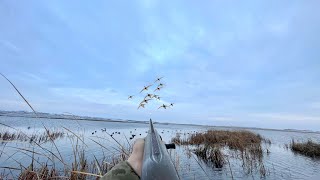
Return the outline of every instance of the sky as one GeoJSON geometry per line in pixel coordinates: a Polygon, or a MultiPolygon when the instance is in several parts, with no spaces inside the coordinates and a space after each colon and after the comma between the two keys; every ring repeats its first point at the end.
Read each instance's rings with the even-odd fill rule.
{"type": "MultiPolygon", "coordinates": [[[[155,121],[223,126],[236,126],[286,129],[299,129],[320,130],[320,13],[318,9],[320,2],[316,0],[305,1],[295,0],[227,1],[141,0],[134,1],[124,0],[96,1],[62,0],[50,1],[32,0],[26,1],[0,0],[0,71],[10,79],[31,103],[36,111],[54,113],[68,112],[73,114],[121,119],[144,120],[151,118],[155,121]],[[163,100],[153,102],[144,109],[136,109],[143,94],[139,94],[143,86],[154,82],[156,78],[162,76],[165,87],[159,93],[163,100]],[[173,107],[166,110],[157,108],[161,103],[175,103],[173,107]],[[136,95],[133,100],[128,100],[128,95],[136,95]]],[[[28,107],[3,77],[0,81],[0,110],[20,110],[31,111],[28,107]]]]}

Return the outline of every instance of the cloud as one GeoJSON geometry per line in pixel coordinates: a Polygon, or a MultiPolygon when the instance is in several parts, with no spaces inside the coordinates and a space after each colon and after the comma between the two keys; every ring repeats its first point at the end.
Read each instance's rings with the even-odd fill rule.
{"type": "Polygon", "coordinates": [[[142,7],[146,9],[151,9],[156,8],[157,3],[158,5],[158,0],[142,0],[138,1],[141,6],[142,7]]]}
{"type": "MultiPolygon", "coordinates": [[[[264,1],[254,2],[247,1],[232,4],[221,1],[210,1],[203,3],[176,1],[143,0],[138,3],[127,3],[125,7],[121,2],[96,3],[87,4],[83,2],[73,3],[62,1],[53,1],[49,3],[29,2],[21,5],[11,1],[6,3],[7,8],[0,12],[3,21],[0,22],[3,27],[0,31],[0,71],[4,73],[17,84],[40,111],[57,112],[72,111],[74,114],[112,116],[134,119],[149,117],[149,113],[159,121],[186,122],[208,124],[274,127],[296,126],[297,128],[312,127],[301,123],[318,125],[320,77],[318,32],[320,28],[317,3],[278,1],[271,3],[264,1]],[[165,76],[164,81],[167,86],[160,94],[164,99],[145,109],[137,110],[141,94],[137,94],[142,86],[153,81],[156,76],[165,76]],[[156,111],[158,104],[174,102],[176,106],[168,111],[156,111]],[[126,97],[133,94],[138,95],[137,99],[130,101],[126,97]],[[8,9],[18,12],[13,14],[8,9]],[[17,57],[15,53],[24,54],[17,57]]],[[[7,86],[0,85],[0,97],[3,108],[14,108],[16,97],[7,86]]]]}
{"type": "Polygon", "coordinates": [[[2,47],[6,48],[6,50],[8,50],[14,53],[15,54],[19,54],[20,50],[16,45],[9,41],[4,40],[0,40],[0,48],[2,44],[2,47]]]}
{"type": "Polygon", "coordinates": [[[34,73],[26,72],[20,72],[18,76],[17,74],[17,78],[21,80],[22,81],[32,83],[42,84],[50,82],[47,80],[49,79],[44,78],[44,76],[42,75],[38,75],[34,73]]]}
{"type": "Polygon", "coordinates": [[[19,99],[14,100],[12,99],[0,99],[0,109],[3,110],[13,110],[17,111],[24,110],[29,111],[30,109],[25,103],[21,98],[21,100],[19,99]]]}
{"type": "Polygon", "coordinates": [[[52,93],[61,97],[78,99],[79,101],[83,101],[92,103],[101,104],[128,104],[127,97],[128,96],[123,95],[111,88],[98,89],[94,89],[86,88],[88,89],[82,88],[51,88],[50,90],[52,93]]]}
{"type": "Polygon", "coordinates": [[[320,102],[312,102],[314,103],[310,103],[310,107],[314,109],[320,109],[320,102]]]}
{"type": "Polygon", "coordinates": [[[235,121],[234,117],[220,116],[209,116],[211,117],[207,117],[206,119],[214,122],[218,121],[222,122],[226,122],[235,121]]]}
{"type": "Polygon", "coordinates": [[[302,121],[309,122],[317,122],[320,120],[320,116],[308,116],[308,115],[289,113],[291,114],[279,113],[252,113],[254,114],[250,114],[249,117],[256,118],[273,121],[287,121],[288,123],[291,122],[297,121],[304,122],[302,121]]]}

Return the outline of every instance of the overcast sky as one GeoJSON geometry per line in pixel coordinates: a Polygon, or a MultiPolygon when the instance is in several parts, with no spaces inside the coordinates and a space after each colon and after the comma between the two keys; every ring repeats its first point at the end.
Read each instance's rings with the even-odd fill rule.
{"type": "MultiPolygon", "coordinates": [[[[101,1],[57,0],[53,1],[31,0],[26,1],[0,0],[0,71],[13,81],[37,111],[55,113],[69,112],[73,114],[113,118],[147,120],[150,116],[156,121],[183,123],[242,126],[273,128],[290,128],[320,130],[320,4],[319,0],[302,1],[298,0],[228,1],[191,1],[149,0],[131,1],[127,0],[101,1]],[[144,109],[137,110],[138,96],[129,101],[126,96],[138,93],[144,85],[152,83],[157,76],[162,76],[166,87],[159,93],[163,99],[160,103],[155,101],[144,109]],[[175,106],[167,110],[158,110],[157,106],[161,103],[175,102],[175,106]]],[[[0,82],[0,110],[30,110],[9,84],[1,77],[0,82]]]]}

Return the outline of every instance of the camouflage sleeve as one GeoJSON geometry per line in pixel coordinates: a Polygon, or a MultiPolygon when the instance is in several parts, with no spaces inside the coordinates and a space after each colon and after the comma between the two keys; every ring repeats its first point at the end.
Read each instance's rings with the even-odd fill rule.
{"type": "Polygon", "coordinates": [[[122,161],[115,166],[107,173],[100,179],[102,180],[139,180],[140,178],[127,161],[122,161]]]}

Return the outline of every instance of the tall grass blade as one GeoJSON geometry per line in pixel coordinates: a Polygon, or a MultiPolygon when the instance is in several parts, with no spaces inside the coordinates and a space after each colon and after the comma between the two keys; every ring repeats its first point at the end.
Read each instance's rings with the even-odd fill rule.
{"type": "Polygon", "coordinates": [[[99,175],[101,175],[102,177],[101,167],[95,155],[94,156],[95,160],[95,164],[99,173],[99,175]]]}
{"type": "Polygon", "coordinates": [[[37,115],[36,111],[34,109],[31,105],[21,93],[16,87],[4,74],[0,73],[0,75],[2,75],[13,87],[23,99],[28,105],[36,115],[37,115]]]}
{"type": "Polygon", "coordinates": [[[61,127],[65,129],[71,133],[75,136],[85,145],[86,145],[87,148],[89,146],[76,134],[67,128],[65,127],[61,127]]]}

